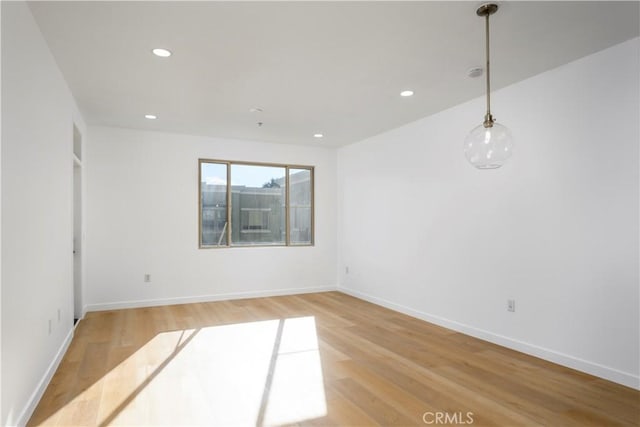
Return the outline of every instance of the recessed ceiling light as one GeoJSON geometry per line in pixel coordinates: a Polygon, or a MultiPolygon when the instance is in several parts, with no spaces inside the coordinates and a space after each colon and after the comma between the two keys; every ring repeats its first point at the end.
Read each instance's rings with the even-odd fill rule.
{"type": "Polygon", "coordinates": [[[315,133],[313,136],[316,138],[322,138],[325,136],[321,133],[315,133]]]}
{"type": "Polygon", "coordinates": [[[404,91],[403,91],[399,94],[403,97],[409,97],[414,95],[414,92],[410,90],[406,90],[404,91]]]}
{"type": "Polygon", "coordinates": [[[144,116],[146,119],[153,120],[157,119],[157,116],[152,114],[147,114],[144,116]]]}
{"type": "Polygon", "coordinates": [[[169,50],[161,48],[156,48],[152,50],[153,54],[160,57],[168,57],[172,55],[172,51],[171,53],[169,50]]]}
{"type": "Polygon", "coordinates": [[[259,113],[263,112],[263,109],[257,107],[253,107],[252,109],[251,107],[249,111],[253,113],[259,113]]]}

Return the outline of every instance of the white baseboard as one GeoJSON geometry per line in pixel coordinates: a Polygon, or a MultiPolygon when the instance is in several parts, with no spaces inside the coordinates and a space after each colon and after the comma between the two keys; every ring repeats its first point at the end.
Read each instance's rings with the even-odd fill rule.
{"type": "Polygon", "coordinates": [[[92,304],[85,306],[84,312],[111,310],[119,309],[148,307],[168,305],[208,302],[239,299],[266,297],[288,295],[334,291],[338,290],[336,286],[329,286],[325,287],[305,288],[292,288],[272,290],[229,293],[208,295],[159,299],[115,302],[92,304]]]}
{"type": "Polygon", "coordinates": [[[438,316],[433,315],[396,303],[351,289],[338,287],[338,291],[375,304],[440,326],[524,353],[564,366],[602,378],[623,385],[640,390],[640,377],[635,375],[555,351],[484,330],[438,316]]]}
{"type": "Polygon", "coordinates": [[[27,404],[18,417],[16,423],[17,426],[25,426],[33,414],[36,407],[43,395],[53,376],[56,371],[72,340],[74,332],[74,328],[71,328],[55,356],[49,365],[38,385],[28,400],[27,404]]]}

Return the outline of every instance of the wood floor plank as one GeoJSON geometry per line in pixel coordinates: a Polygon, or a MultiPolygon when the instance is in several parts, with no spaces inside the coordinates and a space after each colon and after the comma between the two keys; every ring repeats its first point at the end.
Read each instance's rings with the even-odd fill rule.
{"type": "Polygon", "coordinates": [[[75,330],[74,339],[29,422],[28,426],[185,425],[230,426],[294,425],[299,426],[419,426],[443,413],[459,424],[471,417],[474,425],[489,426],[640,426],[640,392],[434,325],[337,292],[141,308],[88,313],[75,330]]]}
{"type": "Polygon", "coordinates": [[[374,426],[378,423],[364,411],[347,399],[341,398],[336,398],[328,402],[328,412],[327,416],[319,418],[316,420],[309,420],[302,423],[311,425],[327,427],[332,426],[351,426],[355,427],[362,426],[374,426]]]}
{"type": "Polygon", "coordinates": [[[328,385],[337,390],[346,399],[358,407],[376,422],[379,426],[403,426],[416,425],[416,420],[408,417],[403,414],[391,405],[374,394],[363,385],[351,378],[344,378],[328,385]]]}

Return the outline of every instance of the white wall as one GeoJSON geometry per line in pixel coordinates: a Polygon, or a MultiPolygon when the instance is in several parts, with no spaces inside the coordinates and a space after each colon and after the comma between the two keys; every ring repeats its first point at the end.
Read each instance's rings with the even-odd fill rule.
{"type": "Polygon", "coordinates": [[[87,274],[86,301],[89,310],[117,307],[136,306],[329,289],[336,288],[336,150],[329,148],[273,144],[101,127],[89,127],[87,139],[87,229],[86,244],[87,274]],[[314,247],[281,247],[198,249],[198,158],[206,158],[315,165],[315,208],[316,230],[314,247]],[[151,283],[143,283],[145,273],[151,274],[151,283]]]}
{"type": "Polygon", "coordinates": [[[515,156],[500,170],[479,171],[467,164],[461,147],[467,132],[481,122],[485,107],[481,98],[339,150],[338,156],[340,287],[346,291],[444,325],[626,384],[639,388],[639,203],[639,39],[634,39],[493,93],[492,104],[496,118],[511,129],[516,139],[515,156]],[[516,313],[506,312],[507,298],[516,299],[516,313]]]}
{"type": "MultiPolygon", "coordinates": [[[[0,423],[4,418],[2,408],[3,408],[2,401],[2,317],[1,313],[2,305],[2,245],[1,246],[2,238],[2,171],[2,106],[0,101],[0,423]]],[[[0,46],[2,46],[2,33],[1,29],[2,25],[2,6],[0,2],[0,46]]],[[[2,80],[2,56],[0,53],[0,83],[2,80]]],[[[2,84],[0,84],[0,100],[2,100],[2,84]]]]}
{"type": "Polygon", "coordinates": [[[82,128],[82,123],[70,93],[26,4],[22,2],[2,2],[2,144],[1,148],[2,218],[2,315],[2,406],[0,423],[11,425],[25,423],[71,337],[73,324],[72,265],[72,130],[74,120],[82,128]],[[49,334],[49,320],[53,326],[49,334]]]}

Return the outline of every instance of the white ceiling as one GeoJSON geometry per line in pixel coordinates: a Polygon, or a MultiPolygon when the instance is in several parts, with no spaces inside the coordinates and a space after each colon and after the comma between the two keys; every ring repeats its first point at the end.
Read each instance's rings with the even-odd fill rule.
{"type": "MultiPolygon", "coordinates": [[[[475,15],[478,2],[63,2],[30,2],[30,7],[88,123],[113,126],[277,142],[337,146],[351,143],[448,108],[483,94],[485,80],[466,78],[466,69],[484,63],[484,20],[475,15]],[[170,49],[174,56],[162,59],[150,53],[155,46],[170,49]],[[412,98],[401,98],[398,93],[406,88],[416,91],[412,98]],[[145,120],[146,113],[157,114],[158,121],[145,120]],[[312,135],[320,131],[326,138],[316,141],[312,135]],[[249,113],[251,107],[263,108],[263,113],[249,113]]],[[[639,2],[517,2],[499,2],[500,10],[491,18],[492,86],[497,89],[639,35],[639,2]]],[[[478,123],[484,112],[478,111],[478,123]]]]}

